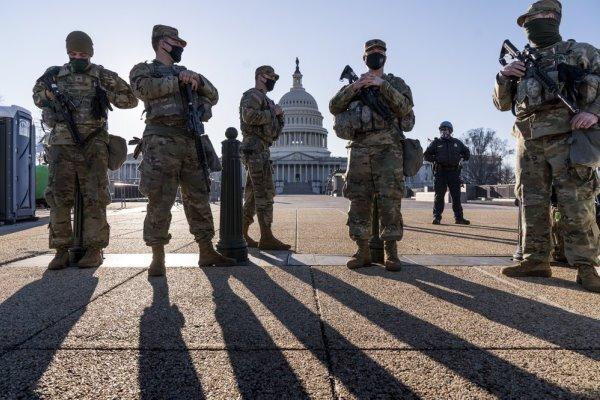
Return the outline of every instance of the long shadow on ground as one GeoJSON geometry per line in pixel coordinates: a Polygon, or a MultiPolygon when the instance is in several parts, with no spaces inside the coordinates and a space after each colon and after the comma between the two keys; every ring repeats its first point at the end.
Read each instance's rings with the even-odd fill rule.
{"type": "Polygon", "coordinates": [[[553,344],[562,349],[568,349],[600,362],[600,353],[590,353],[589,350],[600,350],[598,343],[600,336],[600,320],[576,314],[560,308],[512,293],[466,280],[440,270],[419,265],[409,265],[402,273],[392,274],[378,268],[371,268],[361,271],[366,275],[377,276],[410,284],[430,295],[480,315],[485,318],[553,344]]]}
{"type": "Polygon", "coordinates": [[[309,397],[285,356],[277,347],[272,338],[246,302],[231,289],[228,280],[230,276],[239,277],[242,273],[229,275],[229,270],[205,268],[204,271],[210,282],[213,290],[213,299],[216,305],[215,316],[221,328],[231,365],[235,376],[239,392],[242,398],[251,399],[266,397],[273,398],[289,398],[308,399],[309,397]]]}
{"type": "Polygon", "coordinates": [[[37,398],[35,391],[38,382],[52,361],[56,352],[72,328],[83,314],[98,284],[98,278],[94,276],[95,270],[68,269],[60,271],[46,271],[41,278],[23,287],[0,305],[0,398],[6,394],[7,398],[37,398]],[[58,326],[47,339],[43,350],[36,351],[32,357],[10,357],[14,351],[51,326],[58,326]]]}
{"type": "MultiPolygon", "coordinates": [[[[228,286],[227,280],[231,277],[238,280],[274,315],[282,322],[285,326],[321,364],[327,367],[329,374],[334,376],[347,387],[350,392],[359,398],[375,398],[377,394],[391,396],[395,395],[399,398],[420,398],[409,388],[400,382],[384,368],[351,343],[332,327],[320,320],[319,316],[304,305],[277,283],[261,267],[254,267],[252,274],[245,269],[218,270],[204,269],[215,290],[215,301],[217,305],[217,318],[221,326],[228,348],[236,348],[234,339],[244,335],[254,335],[257,341],[263,340],[268,334],[245,302],[234,294],[228,286]],[[320,339],[315,347],[314,327],[319,325],[328,332],[328,336],[353,353],[355,361],[368,370],[368,377],[362,377],[351,368],[332,369],[328,345],[320,339]],[[365,378],[369,380],[369,385],[365,387],[365,378]]],[[[294,373],[282,359],[284,355],[275,352],[270,360],[249,360],[248,353],[229,351],[230,359],[243,398],[258,398],[267,393],[269,398],[304,398],[308,397],[294,373]],[[272,368],[280,365],[284,367],[274,374],[272,368]],[[263,392],[266,388],[270,388],[270,392],[263,392]]],[[[281,267],[291,273],[299,268],[281,267]]],[[[309,278],[306,283],[312,287],[312,283],[309,278]]]]}
{"type": "Polygon", "coordinates": [[[202,387],[186,344],[183,339],[181,330],[185,324],[185,320],[177,305],[171,305],[168,285],[165,277],[149,279],[153,289],[152,305],[145,309],[140,320],[139,385],[142,399],[204,399],[202,387]]]}
{"type": "MultiPolygon", "coordinates": [[[[326,294],[408,345],[423,352],[426,356],[493,395],[503,398],[529,398],[533,392],[539,398],[560,398],[572,396],[570,392],[497,356],[491,352],[477,347],[456,335],[442,329],[381,301],[332,275],[319,270],[313,270],[315,286],[317,290],[326,294]],[[444,349],[435,348],[440,343],[444,343],[444,349]],[[463,349],[471,351],[454,351],[463,349]]],[[[360,397],[374,397],[388,395],[400,397],[388,384],[387,379],[375,379],[370,367],[354,360],[352,352],[340,352],[337,364],[344,366],[353,362],[353,368],[344,370],[352,377],[343,383],[351,385],[360,397]]],[[[337,342],[339,334],[326,325],[325,330],[326,335],[333,343],[337,342]]],[[[282,269],[308,284],[312,283],[294,269],[282,269]]],[[[370,273],[376,275],[382,272],[370,268],[365,274],[370,273]]],[[[403,271],[396,275],[400,278],[409,272],[403,271]]],[[[345,349],[345,342],[338,346],[345,349]]]]}

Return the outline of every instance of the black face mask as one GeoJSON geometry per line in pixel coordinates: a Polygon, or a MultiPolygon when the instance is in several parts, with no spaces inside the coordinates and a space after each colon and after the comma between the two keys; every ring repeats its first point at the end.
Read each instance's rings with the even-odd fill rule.
{"type": "Polygon", "coordinates": [[[70,58],[70,64],[73,72],[76,73],[82,73],[87,69],[89,65],[89,59],[70,58]]]}
{"type": "Polygon", "coordinates": [[[181,58],[184,48],[180,46],[172,45],[171,44],[172,49],[168,52],[171,57],[175,63],[180,62],[181,60],[181,58]]]}
{"type": "Polygon", "coordinates": [[[273,79],[267,78],[265,84],[267,91],[272,91],[274,88],[276,81],[273,79]]]}
{"type": "Polygon", "coordinates": [[[536,18],[524,24],[524,28],[528,39],[533,46],[537,48],[544,48],[552,45],[562,40],[562,38],[559,32],[559,22],[553,18],[536,18]]]}
{"type": "Polygon", "coordinates": [[[366,65],[372,70],[376,70],[381,69],[384,65],[386,60],[386,56],[385,55],[381,53],[376,52],[370,54],[366,56],[366,65]]]}

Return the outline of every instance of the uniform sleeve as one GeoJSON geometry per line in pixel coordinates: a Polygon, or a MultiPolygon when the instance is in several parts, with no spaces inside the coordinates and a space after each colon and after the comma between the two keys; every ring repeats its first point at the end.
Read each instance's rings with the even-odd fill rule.
{"type": "Polygon", "coordinates": [[[107,95],[110,102],[117,107],[123,109],[127,109],[137,107],[138,101],[133,92],[129,84],[121,78],[119,77],[117,73],[104,69],[100,75],[102,86],[107,92],[107,95]]]}
{"type": "Polygon", "coordinates": [[[415,118],[414,110],[411,110],[408,114],[401,118],[401,128],[403,132],[411,132],[414,127],[416,121],[415,118]]]}
{"type": "Polygon", "coordinates": [[[34,103],[38,108],[48,107],[49,105],[50,100],[47,98],[45,93],[46,89],[45,85],[39,81],[37,81],[34,86],[33,89],[33,95],[32,95],[34,103]]]}
{"type": "Polygon", "coordinates": [[[357,94],[357,90],[355,90],[353,85],[346,85],[340,89],[336,95],[330,100],[329,107],[330,111],[334,116],[338,115],[347,110],[349,105],[357,94]]]}
{"type": "Polygon", "coordinates": [[[199,74],[201,79],[201,84],[197,91],[200,95],[204,97],[209,101],[212,106],[216,105],[219,99],[218,91],[214,85],[205,77],[199,74]]]}
{"type": "MultiPolygon", "coordinates": [[[[593,46],[585,43],[581,43],[581,55],[579,58],[580,67],[592,74],[600,78],[600,51],[593,46]]],[[[600,117],[600,91],[598,89],[596,99],[594,100],[585,107],[585,111],[592,113],[600,117]]]]}
{"type": "Polygon", "coordinates": [[[384,81],[380,88],[382,94],[391,110],[396,117],[401,118],[410,113],[413,107],[412,93],[408,85],[403,83],[398,85],[399,89],[395,87],[388,81],[384,81]]]}
{"type": "Polygon", "coordinates": [[[470,157],[470,151],[468,147],[461,141],[460,143],[461,145],[461,156],[464,161],[468,161],[470,157]]]}
{"type": "Polygon", "coordinates": [[[179,90],[179,82],[177,76],[153,77],[150,74],[150,69],[146,63],[140,63],[133,67],[130,73],[130,82],[132,91],[136,97],[144,101],[151,100],[162,97],[168,94],[173,93],[179,90]]]}
{"type": "MultiPolygon", "coordinates": [[[[46,97],[46,92],[47,88],[42,82],[39,78],[36,82],[33,88],[33,93],[32,97],[35,105],[40,108],[48,107],[52,107],[51,100],[46,97]]],[[[44,74],[48,73],[53,67],[46,69],[44,74]]]]}
{"type": "Polygon", "coordinates": [[[502,75],[499,73],[497,73],[493,96],[493,101],[496,108],[501,111],[508,111],[512,109],[513,99],[515,88],[515,81],[502,75]]]}
{"type": "Polygon", "coordinates": [[[429,145],[424,153],[424,159],[429,162],[435,162],[436,160],[436,154],[435,150],[436,142],[434,139],[429,145]]]}
{"type": "Polygon", "coordinates": [[[240,111],[241,117],[244,123],[251,125],[261,125],[270,124],[272,116],[270,110],[261,110],[261,100],[254,94],[250,92],[246,92],[243,96],[240,103],[240,111]]]}

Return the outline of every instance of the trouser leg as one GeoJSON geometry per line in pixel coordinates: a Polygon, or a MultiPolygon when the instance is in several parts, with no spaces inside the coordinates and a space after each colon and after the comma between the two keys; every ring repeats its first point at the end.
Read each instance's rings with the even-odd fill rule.
{"type": "Polygon", "coordinates": [[[599,185],[597,173],[591,168],[582,166],[574,167],[568,167],[566,161],[569,156],[569,146],[560,141],[551,141],[546,151],[548,159],[552,166],[553,177],[559,208],[561,212],[561,218],[560,225],[564,240],[565,254],[570,265],[575,266],[587,265],[592,266],[598,264],[598,251],[600,244],[600,234],[595,218],[595,206],[594,201],[599,185]]]}
{"type": "Polygon", "coordinates": [[[255,200],[255,196],[252,181],[250,174],[248,170],[246,170],[246,184],[244,190],[244,201],[242,210],[243,218],[244,222],[249,225],[253,222],[256,211],[255,210],[256,205],[255,200]]]}
{"type": "Polygon", "coordinates": [[[434,179],[434,199],[433,216],[437,219],[441,219],[444,210],[445,196],[447,188],[447,185],[445,172],[441,171],[435,174],[434,179]]]}
{"type": "Polygon", "coordinates": [[[74,203],[76,172],[74,161],[72,158],[75,150],[75,146],[62,145],[54,145],[49,147],[47,154],[47,158],[49,163],[49,171],[48,184],[45,190],[45,199],[50,208],[49,225],[49,248],[66,248],[72,246],[73,242],[73,237],[71,221],[71,213],[74,203]]]}
{"type": "Polygon", "coordinates": [[[401,205],[404,192],[403,156],[402,151],[402,147],[398,145],[393,145],[371,150],[371,167],[375,189],[378,197],[379,215],[380,221],[380,236],[383,241],[397,241],[402,239],[403,235],[403,222],[401,210],[401,205]]]}
{"type": "Polygon", "coordinates": [[[80,190],[83,198],[83,242],[85,248],[96,248],[101,249],[107,247],[109,243],[110,227],[107,221],[106,212],[106,208],[110,201],[110,195],[108,187],[108,149],[106,143],[99,141],[95,141],[95,143],[89,145],[85,152],[85,160],[77,164],[77,172],[80,190]]]}
{"type": "Polygon", "coordinates": [[[182,149],[184,154],[180,176],[180,180],[182,199],[184,210],[189,226],[190,233],[192,234],[197,242],[207,242],[211,241],[215,234],[213,218],[209,200],[210,185],[206,183],[203,171],[199,164],[192,139],[185,138],[191,142],[191,146],[182,149]]]}
{"type": "Polygon", "coordinates": [[[455,219],[459,220],[463,218],[463,210],[461,202],[461,190],[460,173],[457,169],[457,171],[450,171],[448,174],[448,185],[452,202],[452,207],[454,214],[455,219]]]}
{"type": "Polygon", "coordinates": [[[517,146],[517,163],[515,171],[518,189],[521,194],[520,198],[522,202],[523,260],[528,261],[544,263],[548,262],[550,251],[550,231],[549,206],[551,191],[551,167],[546,158],[544,150],[544,138],[528,140],[519,139],[517,146]]]}
{"type": "Polygon", "coordinates": [[[347,223],[350,238],[356,242],[367,240],[371,237],[371,217],[374,192],[373,180],[371,173],[371,164],[369,156],[369,152],[367,148],[352,148],[349,155],[344,194],[350,201],[347,223]]]}
{"type": "Polygon", "coordinates": [[[181,159],[182,155],[180,147],[175,139],[156,135],[144,136],[143,149],[143,159],[140,167],[141,177],[139,189],[141,193],[148,197],[147,211],[144,223],[144,230],[143,235],[145,243],[149,246],[162,245],[168,244],[170,240],[169,228],[172,216],[171,210],[176,198],[179,181],[179,175],[182,163],[181,159]]]}

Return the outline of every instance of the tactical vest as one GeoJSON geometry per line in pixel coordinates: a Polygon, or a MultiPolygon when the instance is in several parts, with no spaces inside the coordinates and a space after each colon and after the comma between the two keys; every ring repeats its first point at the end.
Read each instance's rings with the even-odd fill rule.
{"type": "MultiPolygon", "coordinates": [[[[533,75],[529,70],[518,82],[514,99],[514,109],[517,119],[514,129],[525,138],[534,138],[563,133],[571,131],[570,124],[571,116],[567,107],[562,104],[555,95],[546,90],[541,83],[533,75]]],[[[571,50],[575,42],[571,41],[566,41],[541,51],[541,68],[558,86],[560,90],[564,92],[564,83],[559,81],[558,65],[562,63],[572,65],[577,65],[571,54],[571,50]]]]}
{"type": "MultiPolygon", "coordinates": [[[[76,108],[72,113],[73,119],[79,131],[82,140],[84,140],[91,134],[97,135],[95,137],[108,143],[107,122],[105,118],[98,119],[93,117],[92,112],[92,102],[96,95],[96,88],[100,83],[100,72],[103,67],[98,65],[92,64],[90,68],[83,73],[72,73],[67,65],[63,66],[54,78],[59,90],[71,99],[76,108]]],[[[49,143],[52,144],[74,144],[66,124],[62,121],[62,117],[55,109],[54,112],[43,112],[42,117],[45,124],[53,128],[49,143]]]]}
{"type": "MultiPolygon", "coordinates": [[[[271,113],[272,122],[268,124],[258,125],[254,125],[248,124],[243,121],[241,105],[240,107],[240,127],[244,138],[248,136],[256,136],[265,142],[269,146],[276,140],[281,132],[283,125],[275,115],[274,113],[271,113]]],[[[260,111],[266,111],[271,109],[271,105],[275,104],[265,95],[261,93],[260,111]]]]}
{"type": "MultiPolygon", "coordinates": [[[[146,124],[166,125],[168,126],[185,127],[187,119],[187,102],[180,90],[178,90],[161,97],[149,100],[145,102],[146,124]]],[[[155,61],[146,64],[149,68],[151,77],[156,78],[162,78],[170,76],[177,76],[187,68],[177,65],[167,65],[155,61]]]]}

